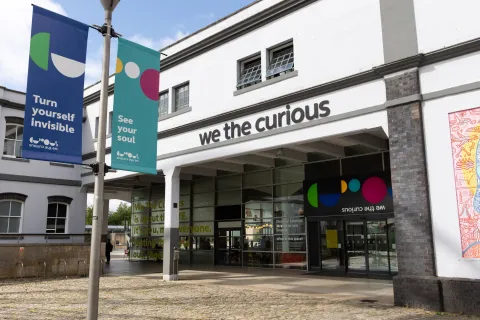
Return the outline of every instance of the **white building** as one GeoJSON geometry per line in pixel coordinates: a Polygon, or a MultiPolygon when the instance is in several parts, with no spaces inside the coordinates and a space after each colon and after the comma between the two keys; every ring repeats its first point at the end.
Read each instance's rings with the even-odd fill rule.
{"type": "MultiPolygon", "coordinates": [[[[478,138],[479,108],[480,94],[480,44],[477,14],[480,8],[477,0],[424,0],[265,0],[256,2],[161,50],[167,56],[161,58],[157,177],[122,171],[106,174],[106,199],[133,200],[131,259],[163,260],[165,280],[177,279],[172,266],[174,247],[181,249],[180,260],[186,264],[233,265],[274,268],[295,268],[327,274],[394,278],[395,304],[457,312],[478,313],[479,297],[470,293],[480,291],[480,216],[477,207],[476,149],[478,138]],[[338,186],[338,191],[321,189],[325,186],[338,186]]],[[[85,163],[95,162],[100,84],[85,89],[86,122],[84,127],[83,150],[85,163]]],[[[84,170],[81,183],[89,193],[93,190],[94,175],[84,170]]],[[[110,80],[108,133],[111,132],[114,76],[110,80]]],[[[111,134],[107,137],[107,165],[110,161],[111,134]]]]}

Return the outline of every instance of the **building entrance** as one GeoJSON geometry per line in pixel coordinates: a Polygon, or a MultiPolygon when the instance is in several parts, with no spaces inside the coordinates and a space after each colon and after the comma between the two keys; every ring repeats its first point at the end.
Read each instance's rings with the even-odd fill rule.
{"type": "Polygon", "coordinates": [[[216,257],[217,265],[242,266],[242,251],[241,242],[242,244],[241,228],[233,228],[218,228],[218,234],[216,238],[217,242],[216,249],[216,257]]]}
{"type": "Polygon", "coordinates": [[[351,275],[378,276],[384,275],[391,276],[398,272],[395,239],[395,227],[393,218],[379,218],[374,220],[364,217],[349,217],[344,219],[309,221],[310,270],[331,273],[351,275]]]}

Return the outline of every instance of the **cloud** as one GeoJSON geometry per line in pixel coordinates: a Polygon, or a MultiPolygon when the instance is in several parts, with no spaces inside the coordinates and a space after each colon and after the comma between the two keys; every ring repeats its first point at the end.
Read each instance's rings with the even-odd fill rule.
{"type": "Polygon", "coordinates": [[[67,14],[60,4],[52,0],[33,0],[29,1],[23,0],[16,0],[10,1],[0,0],[0,40],[0,70],[0,85],[6,86],[13,89],[24,91],[26,90],[26,86],[28,70],[29,52],[31,31],[32,9],[31,3],[57,13],[67,16],[67,14]]]}
{"type": "MultiPolygon", "coordinates": [[[[101,80],[102,65],[103,55],[103,40],[100,46],[95,50],[88,50],[86,62],[85,77],[85,88],[101,80]]],[[[117,43],[115,39],[111,39],[110,56],[109,75],[113,74],[115,69],[116,60],[117,52],[117,43]]]]}
{"type": "Polygon", "coordinates": [[[129,40],[139,44],[150,48],[155,50],[159,50],[183,38],[189,34],[181,30],[177,30],[173,36],[169,36],[161,38],[157,40],[144,36],[140,34],[136,34],[132,36],[127,38],[129,40]]]}

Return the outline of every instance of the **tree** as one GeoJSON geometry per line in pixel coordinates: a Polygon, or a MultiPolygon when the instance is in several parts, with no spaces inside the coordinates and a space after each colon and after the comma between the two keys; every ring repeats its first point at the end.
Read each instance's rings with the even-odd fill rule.
{"type": "Polygon", "coordinates": [[[108,219],[108,224],[111,225],[124,225],[124,220],[130,221],[131,217],[131,206],[126,203],[121,203],[118,207],[116,211],[110,213],[108,219]]]}
{"type": "Polygon", "coordinates": [[[88,225],[92,225],[93,213],[93,205],[91,205],[87,207],[86,212],[86,217],[85,224],[88,225]]]}

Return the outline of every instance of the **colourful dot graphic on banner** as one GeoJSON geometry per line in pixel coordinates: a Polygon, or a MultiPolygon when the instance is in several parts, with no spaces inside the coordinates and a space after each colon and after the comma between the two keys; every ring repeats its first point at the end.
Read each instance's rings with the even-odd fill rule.
{"type": "Polygon", "coordinates": [[[142,74],[140,80],[140,86],[145,96],[152,100],[157,100],[158,98],[159,78],[159,73],[157,70],[153,69],[146,69],[142,74]]]}
{"type": "Polygon", "coordinates": [[[347,183],[345,182],[347,181],[341,180],[341,193],[345,193],[347,191],[348,187],[347,183]]]}
{"type": "Polygon", "coordinates": [[[307,194],[307,198],[309,203],[312,207],[318,208],[318,185],[315,183],[309,187],[307,194]]]}
{"type": "Polygon", "coordinates": [[[117,57],[116,64],[116,72],[117,74],[121,72],[123,69],[123,64],[121,60],[117,57]]]}
{"type": "Polygon", "coordinates": [[[320,194],[319,197],[320,202],[324,205],[329,207],[333,206],[337,204],[339,200],[341,195],[339,193],[337,194],[320,194]]]}
{"type": "Polygon", "coordinates": [[[387,194],[387,187],[385,183],[381,178],[377,177],[370,177],[363,183],[362,188],[362,194],[365,200],[373,204],[378,204],[384,199],[387,194]]]}
{"type": "Polygon", "coordinates": [[[77,78],[83,75],[85,71],[85,63],[80,62],[54,53],[50,53],[50,41],[51,35],[48,33],[43,32],[35,34],[31,37],[30,46],[30,57],[35,64],[40,68],[48,72],[49,60],[49,54],[53,64],[59,73],[68,78],[77,78]]]}
{"type": "Polygon", "coordinates": [[[125,72],[128,77],[132,79],[134,79],[138,78],[140,74],[140,70],[137,64],[133,62],[129,62],[125,64],[125,72]]]}
{"type": "Polygon", "coordinates": [[[349,188],[351,192],[358,192],[360,189],[361,185],[359,180],[357,179],[352,179],[349,183],[349,188]]]}

